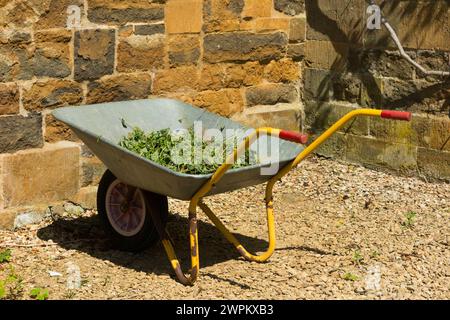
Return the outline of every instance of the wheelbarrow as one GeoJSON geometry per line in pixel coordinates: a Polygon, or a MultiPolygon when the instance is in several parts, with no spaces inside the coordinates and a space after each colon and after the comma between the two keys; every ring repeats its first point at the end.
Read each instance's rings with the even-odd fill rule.
{"type": "Polygon", "coordinates": [[[212,174],[197,175],[178,173],[129,151],[118,145],[119,141],[133,129],[125,123],[129,123],[146,131],[155,131],[169,128],[173,130],[190,128],[195,121],[201,121],[205,128],[249,129],[231,120],[175,100],[165,99],[152,99],[61,108],[53,112],[54,117],[68,125],[87,146],[108,168],[100,181],[97,194],[97,209],[118,248],[123,250],[140,251],[160,240],[166,252],[176,276],[183,285],[192,285],[199,276],[199,254],[197,218],[197,207],[199,207],[247,261],[264,262],[270,258],[275,249],[275,231],[272,190],[276,182],[294,168],[334,133],[353,118],[360,116],[368,116],[408,121],[412,118],[410,112],[376,110],[372,109],[356,109],[347,114],[306,147],[306,136],[297,132],[288,131],[271,128],[261,128],[251,131],[227,158],[225,162],[212,174]],[[255,255],[246,249],[202,200],[205,197],[263,183],[267,182],[265,197],[269,243],[267,251],[259,255],[255,255]],[[168,214],[168,197],[189,201],[189,229],[191,268],[187,275],[182,270],[166,226],[168,214]],[[271,175],[261,175],[261,169],[265,164],[255,164],[237,169],[233,168],[233,162],[248,149],[262,135],[279,145],[279,156],[276,164],[281,168],[271,175]]]}

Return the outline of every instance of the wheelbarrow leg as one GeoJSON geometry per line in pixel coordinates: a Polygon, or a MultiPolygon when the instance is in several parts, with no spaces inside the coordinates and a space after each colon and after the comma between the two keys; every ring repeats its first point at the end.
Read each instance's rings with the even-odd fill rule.
{"type": "Polygon", "coordinates": [[[228,241],[234,245],[239,253],[248,261],[257,262],[261,263],[267,261],[271,257],[274,252],[276,243],[275,236],[275,228],[273,208],[273,200],[270,191],[270,197],[266,198],[266,210],[267,218],[268,234],[269,246],[266,252],[259,255],[255,255],[250,253],[237,239],[225,226],[220,220],[205,203],[201,202],[200,201],[199,206],[205,213],[214,224],[222,233],[228,241]]]}
{"type": "Polygon", "coordinates": [[[172,267],[179,281],[184,285],[193,285],[196,280],[197,280],[199,271],[199,261],[198,238],[198,229],[196,211],[196,206],[192,207],[190,205],[189,216],[189,234],[190,242],[191,264],[191,268],[189,272],[189,276],[186,276],[182,270],[181,265],[177,257],[168,233],[164,227],[158,215],[152,215],[154,224],[160,236],[163,245],[172,267]]]}

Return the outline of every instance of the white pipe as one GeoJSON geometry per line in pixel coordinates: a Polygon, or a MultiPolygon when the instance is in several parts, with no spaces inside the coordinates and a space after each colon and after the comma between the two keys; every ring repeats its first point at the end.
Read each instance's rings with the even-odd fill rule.
{"type": "Polygon", "coordinates": [[[405,58],[408,62],[414,66],[426,75],[427,75],[450,76],[450,72],[442,71],[427,70],[411,58],[405,51],[396,33],[392,27],[386,19],[382,18],[382,21],[384,25],[389,32],[391,36],[391,37],[397,46],[400,52],[401,56],[405,58]]]}

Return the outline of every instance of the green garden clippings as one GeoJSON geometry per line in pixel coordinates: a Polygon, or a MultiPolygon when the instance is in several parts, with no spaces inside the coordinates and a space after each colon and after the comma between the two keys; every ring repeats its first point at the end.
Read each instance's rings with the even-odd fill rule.
{"type": "MultiPolygon", "coordinates": [[[[232,151],[235,145],[232,143],[226,143],[227,149],[225,153],[221,144],[217,144],[218,149],[223,152],[220,156],[221,162],[213,161],[206,161],[203,156],[201,163],[195,163],[193,158],[194,151],[190,160],[180,163],[175,163],[172,158],[172,151],[180,142],[174,134],[168,129],[146,133],[141,128],[134,128],[131,132],[120,141],[119,145],[127,149],[174,171],[187,174],[209,174],[215,172],[220,165],[224,162],[226,158],[232,151]],[[228,145],[231,144],[231,149],[228,145]]],[[[245,155],[245,161],[239,161],[233,165],[233,169],[247,166],[257,163],[254,154],[247,151],[245,155]]],[[[196,141],[193,127],[188,130],[192,149],[194,149],[196,141]]],[[[209,142],[201,141],[201,150],[204,152],[206,148],[213,149],[214,140],[209,142]]],[[[235,136],[233,140],[237,140],[235,136]]],[[[215,156],[214,152],[211,156],[215,156]]]]}

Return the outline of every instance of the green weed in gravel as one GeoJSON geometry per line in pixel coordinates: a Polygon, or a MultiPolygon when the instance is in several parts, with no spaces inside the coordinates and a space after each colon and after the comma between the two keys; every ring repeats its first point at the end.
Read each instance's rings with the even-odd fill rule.
{"type": "Polygon", "coordinates": [[[3,263],[10,262],[11,258],[11,250],[9,249],[4,249],[6,250],[0,251],[0,264],[3,263]]]}
{"type": "Polygon", "coordinates": [[[36,300],[47,300],[49,296],[49,291],[46,289],[38,288],[34,288],[30,291],[29,296],[32,298],[36,300]]]}
{"type": "Polygon", "coordinates": [[[417,213],[413,211],[408,211],[405,216],[406,220],[402,222],[403,227],[408,228],[412,228],[414,224],[417,213]]]}

